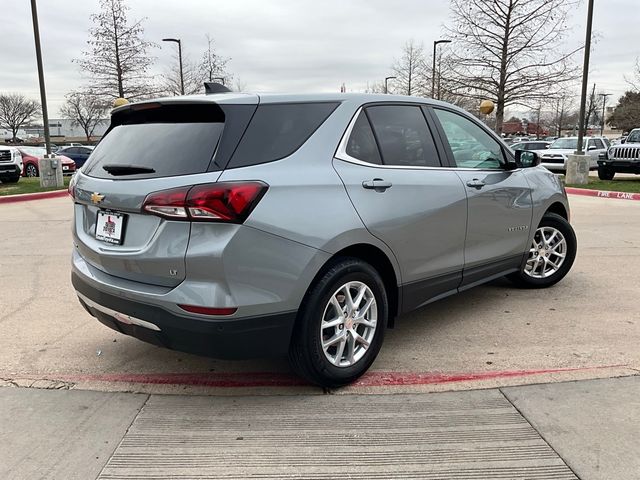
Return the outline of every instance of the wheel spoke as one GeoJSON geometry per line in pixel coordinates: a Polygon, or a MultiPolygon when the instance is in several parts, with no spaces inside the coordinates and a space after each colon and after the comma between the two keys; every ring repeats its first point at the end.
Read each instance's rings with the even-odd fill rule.
{"type": "Polygon", "coordinates": [[[349,364],[353,364],[355,360],[354,353],[355,355],[355,338],[351,337],[351,340],[346,340],[348,350],[347,351],[347,359],[349,363],[349,364]]]}
{"type": "Polygon", "coordinates": [[[340,341],[345,339],[345,334],[341,332],[332,337],[326,341],[325,340],[322,345],[325,352],[330,346],[334,345],[340,341]]]}
{"type": "Polygon", "coordinates": [[[340,343],[337,348],[336,355],[333,363],[337,366],[339,366],[340,365],[347,341],[346,342],[346,337],[343,337],[341,342],[340,343]]]}
{"type": "Polygon", "coordinates": [[[350,290],[351,284],[347,284],[341,289],[344,293],[345,297],[345,304],[347,308],[347,312],[350,313],[355,307],[353,299],[351,295],[351,291],[350,290]]]}
{"type": "Polygon", "coordinates": [[[367,301],[364,306],[360,309],[359,314],[356,318],[357,320],[361,319],[365,319],[364,318],[369,311],[375,301],[376,300],[372,297],[367,300],[367,301]]]}
{"type": "Polygon", "coordinates": [[[368,341],[354,330],[352,330],[351,333],[355,346],[355,342],[357,342],[361,344],[364,348],[368,348],[370,344],[368,341]]]}
{"type": "Polygon", "coordinates": [[[329,320],[325,321],[323,321],[322,326],[322,330],[329,328],[336,327],[343,323],[345,319],[341,316],[329,320]]]}
{"type": "Polygon", "coordinates": [[[363,284],[362,284],[359,290],[355,300],[353,301],[355,310],[356,308],[357,310],[359,306],[362,302],[367,290],[367,286],[363,284]]]}

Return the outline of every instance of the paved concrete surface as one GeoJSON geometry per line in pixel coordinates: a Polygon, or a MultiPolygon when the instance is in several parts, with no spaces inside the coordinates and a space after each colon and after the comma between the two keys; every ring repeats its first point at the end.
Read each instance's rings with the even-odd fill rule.
{"type": "Polygon", "coordinates": [[[1,388],[0,415],[12,426],[0,436],[0,473],[2,478],[163,479],[327,478],[380,479],[446,479],[527,478],[563,480],[577,478],[564,462],[497,389],[415,395],[355,395],[351,396],[317,395],[239,397],[115,394],[69,390],[48,390],[1,388]]]}
{"type": "Polygon", "coordinates": [[[534,479],[629,480],[640,479],[640,443],[638,439],[640,420],[640,377],[631,377],[480,390],[424,394],[371,395],[217,396],[116,394],[101,392],[0,388],[0,478],[19,479],[33,478],[130,479],[310,479],[333,478],[372,479],[534,479]]]}
{"type": "MultiPolygon", "coordinates": [[[[540,291],[518,290],[501,280],[435,303],[398,320],[396,329],[388,332],[382,352],[371,369],[380,378],[423,373],[457,377],[458,381],[427,381],[410,385],[402,382],[370,382],[343,389],[340,393],[450,390],[635,374],[640,368],[640,310],[637,305],[640,263],[640,203],[574,196],[570,198],[579,242],[578,258],[570,275],[554,288],[540,291]],[[539,370],[552,372],[533,375],[539,370]],[[565,368],[578,370],[552,371],[565,368]]],[[[291,375],[284,359],[233,362],[219,361],[161,349],[111,331],[87,315],[74,296],[69,277],[71,202],[66,198],[0,205],[0,292],[0,383],[34,384],[48,386],[123,391],[132,390],[156,393],[211,393],[222,389],[205,382],[187,382],[195,375],[214,379],[237,373],[291,375]],[[125,381],[123,374],[140,375],[142,380],[125,381]],[[158,374],[155,383],[143,380],[158,374]]],[[[319,389],[265,385],[250,389],[253,393],[323,393],[319,389]]],[[[222,388],[229,394],[246,393],[246,388],[222,388]]]]}
{"type": "Polygon", "coordinates": [[[575,472],[581,479],[598,480],[623,479],[640,479],[640,376],[620,379],[600,380],[508,388],[501,390],[506,396],[575,472]]]}
{"type": "Polygon", "coordinates": [[[11,388],[0,388],[0,478],[4,480],[41,479],[85,480],[97,477],[148,397],[144,395],[82,391],[50,390],[11,388]]]}

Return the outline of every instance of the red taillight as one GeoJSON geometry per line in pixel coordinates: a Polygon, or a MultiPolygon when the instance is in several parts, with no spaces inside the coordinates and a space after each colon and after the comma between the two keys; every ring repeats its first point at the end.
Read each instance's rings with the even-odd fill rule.
{"type": "Polygon", "coordinates": [[[188,312],[193,313],[205,315],[217,315],[226,316],[231,315],[237,311],[237,308],[217,308],[197,306],[187,305],[177,305],[182,309],[188,312]]]}
{"type": "Polygon", "coordinates": [[[244,221],[267,190],[268,186],[262,182],[254,181],[253,182],[223,183],[197,185],[156,192],[148,195],[143,204],[143,211],[175,220],[206,221],[240,223],[244,221]]]}

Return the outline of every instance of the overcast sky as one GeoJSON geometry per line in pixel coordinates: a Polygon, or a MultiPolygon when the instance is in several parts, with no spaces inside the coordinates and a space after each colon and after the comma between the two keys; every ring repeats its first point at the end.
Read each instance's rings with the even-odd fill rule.
{"type": "MultiPolygon", "coordinates": [[[[130,20],[145,17],[145,38],[160,45],[152,54],[157,58],[153,73],[160,74],[166,70],[176,46],[159,41],[166,36],[182,38],[185,55],[197,60],[206,46],[205,34],[209,33],[215,40],[218,54],[231,58],[228,69],[252,91],[338,91],[343,81],[349,90],[363,90],[369,82],[379,82],[387,75],[394,58],[400,56],[402,45],[411,38],[424,43],[428,51],[449,20],[449,2],[445,0],[235,0],[230,2],[199,0],[162,1],[156,0],[128,0],[130,20]]],[[[86,44],[91,14],[98,11],[98,0],[40,0],[38,7],[50,117],[55,118],[66,93],[87,81],[71,60],[79,57],[86,44]]],[[[627,90],[624,75],[630,76],[636,57],[640,54],[640,0],[595,0],[594,23],[594,44],[591,60],[590,84],[597,83],[597,90],[614,94],[609,103],[627,90]]],[[[19,92],[39,100],[34,46],[29,1],[22,0],[3,6],[0,50],[0,92],[19,92]]],[[[566,48],[578,47],[584,40],[587,1],[570,13],[571,32],[567,39],[566,48]]]]}

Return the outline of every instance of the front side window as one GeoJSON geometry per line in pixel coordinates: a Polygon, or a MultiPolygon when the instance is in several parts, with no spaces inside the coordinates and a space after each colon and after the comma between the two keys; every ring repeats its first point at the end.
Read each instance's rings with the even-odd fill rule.
{"type": "Polygon", "coordinates": [[[593,139],[594,143],[597,149],[604,149],[605,147],[603,143],[600,139],[593,139]]]}
{"type": "Polygon", "coordinates": [[[389,165],[424,167],[437,167],[441,166],[433,138],[420,107],[416,106],[390,105],[368,107],[367,112],[380,147],[383,163],[389,165]]]}
{"type": "Polygon", "coordinates": [[[357,118],[346,146],[346,154],[356,159],[374,164],[382,164],[380,155],[371,126],[364,111],[361,111],[357,118]]]}
{"type": "Polygon", "coordinates": [[[496,169],[501,169],[505,163],[503,151],[498,141],[473,122],[461,115],[446,110],[434,109],[437,116],[443,128],[457,166],[463,168],[496,169]]]}

